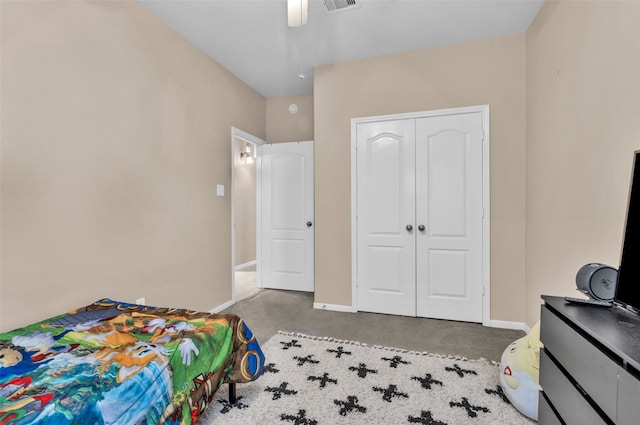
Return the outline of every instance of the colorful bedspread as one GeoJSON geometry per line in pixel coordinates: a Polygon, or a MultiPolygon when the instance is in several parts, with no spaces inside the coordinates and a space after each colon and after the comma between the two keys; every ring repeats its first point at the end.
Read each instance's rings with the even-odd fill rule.
{"type": "Polygon", "coordinates": [[[231,314],[212,314],[180,309],[149,307],[103,299],[93,304],[35,324],[0,335],[0,424],[194,424],[215,393],[224,382],[240,383],[257,379],[262,372],[264,357],[256,340],[249,329],[239,317],[231,314]]]}

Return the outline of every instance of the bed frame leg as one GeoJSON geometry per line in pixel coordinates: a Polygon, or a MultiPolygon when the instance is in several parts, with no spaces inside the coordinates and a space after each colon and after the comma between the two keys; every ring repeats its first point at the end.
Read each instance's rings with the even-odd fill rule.
{"type": "Polygon", "coordinates": [[[229,383],[229,401],[232,405],[233,404],[235,403],[237,399],[236,394],[236,383],[229,383]]]}

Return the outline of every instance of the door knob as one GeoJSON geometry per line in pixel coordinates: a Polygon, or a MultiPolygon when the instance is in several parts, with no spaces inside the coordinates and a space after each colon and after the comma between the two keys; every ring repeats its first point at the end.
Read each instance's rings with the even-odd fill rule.
{"type": "Polygon", "coordinates": [[[424,231],[425,230],[425,226],[422,224],[418,226],[418,230],[420,231],[424,231]]]}
{"type": "Polygon", "coordinates": [[[306,222],[306,226],[309,227],[313,226],[312,225],[312,223],[313,222],[310,221],[306,222]]]}
{"type": "Polygon", "coordinates": [[[406,225],[406,229],[407,231],[411,231],[413,230],[413,226],[411,224],[407,224],[409,225],[406,225]]]}

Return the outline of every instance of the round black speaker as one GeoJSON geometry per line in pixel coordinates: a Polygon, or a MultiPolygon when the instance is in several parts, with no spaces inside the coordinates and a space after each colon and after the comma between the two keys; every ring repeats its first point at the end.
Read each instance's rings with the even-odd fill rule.
{"type": "Polygon", "coordinates": [[[598,263],[589,263],[580,268],[576,276],[576,282],[578,291],[583,292],[591,298],[599,300],[605,300],[609,301],[613,299],[615,295],[618,271],[610,266],[598,263]]]}

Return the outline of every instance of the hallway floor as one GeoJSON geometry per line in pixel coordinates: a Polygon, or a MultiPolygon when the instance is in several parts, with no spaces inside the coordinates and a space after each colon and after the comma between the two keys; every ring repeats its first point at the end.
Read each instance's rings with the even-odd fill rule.
{"type": "Polygon", "coordinates": [[[252,296],[260,290],[257,286],[257,274],[255,270],[243,270],[241,271],[235,271],[235,290],[236,302],[252,296]]]}

